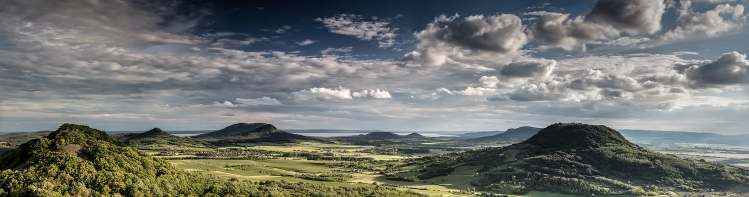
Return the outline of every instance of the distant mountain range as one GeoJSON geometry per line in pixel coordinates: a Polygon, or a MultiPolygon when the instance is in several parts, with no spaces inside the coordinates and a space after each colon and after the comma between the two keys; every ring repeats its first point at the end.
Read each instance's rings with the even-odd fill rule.
{"type": "Polygon", "coordinates": [[[724,135],[712,133],[687,132],[675,131],[662,131],[640,130],[622,130],[622,134],[628,139],[637,143],[644,144],[659,144],[680,143],[703,144],[714,144],[737,145],[749,145],[749,134],[741,135],[724,135]]]}
{"type": "Polygon", "coordinates": [[[466,139],[465,141],[475,143],[488,143],[503,144],[507,144],[516,143],[527,139],[536,134],[541,128],[532,127],[528,126],[513,128],[507,130],[507,131],[492,135],[488,136],[473,138],[466,139]]]}
{"type": "MultiPolygon", "coordinates": [[[[689,132],[675,131],[641,130],[636,130],[626,129],[619,132],[630,141],[639,144],[653,145],[682,143],[689,144],[712,144],[735,145],[749,145],[749,134],[745,135],[724,135],[712,133],[689,132]]],[[[509,129],[505,131],[495,132],[466,133],[457,137],[468,143],[497,144],[506,144],[517,143],[525,140],[536,134],[541,128],[526,126],[509,129]]]]}
{"type": "Polygon", "coordinates": [[[749,187],[749,172],[744,169],[702,161],[691,160],[649,151],[629,141],[617,131],[602,125],[589,125],[577,123],[558,123],[547,127],[523,142],[500,148],[489,148],[445,155],[427,157],[415,160],[404,168],[409,169],[393,177],[403,180],[424,181],[436,181],[448,179],[443,177],[452,177],[456,171],[461,171],[462,180],[467,180],[480,191],[523,194],[532,191],[544,191],[590,195],[594,194],[617,195],[651,195],[671,191],[732,191],[737,188],[749,187]],[[466,169],[473,169],[475,173],[465,173],[466,169]]]}
{"type": "MultiPolygon", "coordinates": [[[[193,142],[208,141],[215,143],[227,142],[236,143],[242,142],[249,143],[289,143],[297,141],[326,141],[322,138],[310,137],[280,130],[271,124],[263,123],[238,123],[217,131],[210,132],[202,131],[189,131],[199,135],[188,138],[171,135],[178,132],[162,132],[171,136],[160,135],[159,140],[145,140],[143,139],[154,137],[149,134],[137,135],[131,133],[117,132],[112,135],[121,142],[131,144],[140,144],[140,145],[157,143],[166,144],[175,144],[184,143],[198,145],[193,142]]],[[[634,143],[646,145],[655,145],[680,143],[693,144],[719,144],[745,146],[749,145],[749,134],[743,135],[725,135],[710,133],[673,131],[638,130],[626,129],[620,131],[623,136],[634,143]]],[[[529,138],[542,128],[524,126],[503,131],[487,131],[464,133],[455,137],[459,142],[482,144],[508,144],[517,143],[529,138]]],[[[0,134],[0,150],[4,147],[13,147],[33,139],[39,138],[51,132],[49,131],[41,131],[37,132],[20,132],[0,134]]],[[[367,140],[386,140],[390,135],[390,140],[395,139],[401,136],[392,132],[380,131],[371,131],[372,136],[360,135],[333,138],[358,141],[367,140]]],[[[349,132],[353,134],[363,132],[358,130],[337,130],[315,129],[313,130],[290,130],[296,133],[332,133],[349,132]]]]}
{"type": "Polygon", "coordinates": [[[399,135],[395,133],[391,132],[375,131],[377,132],[370,132],[366,134],[362,134],[358,135],[350,136],[335,137],[332,139],[349,143],[360,144],[364,144],[368,145],[400,143],[418,142],[422,141],[430,139],[429,138],[417,133],[411,133],[407,135],[399,135]]]}

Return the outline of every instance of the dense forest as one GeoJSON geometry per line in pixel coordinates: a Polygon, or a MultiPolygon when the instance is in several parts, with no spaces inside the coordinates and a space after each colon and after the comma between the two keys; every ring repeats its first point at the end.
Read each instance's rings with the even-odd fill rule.
{"type": "Polygon", "coordinates": [[[267,181],[255,182],[232,179],[223,179],[207,175],[185,172],[177,169],[163,160],[149,156],[133,148],[120,145],[104,132],[85,126],[69,124],[64,124],[46,137],[32,140],[0,156],[0,195],[5,196],[108,196],[112,195],[135,196],[418,196],[417,194],[406,192],[390,187],[371,185],[357,185],[327,186],[318,184],[280,181],[267,181]]]}

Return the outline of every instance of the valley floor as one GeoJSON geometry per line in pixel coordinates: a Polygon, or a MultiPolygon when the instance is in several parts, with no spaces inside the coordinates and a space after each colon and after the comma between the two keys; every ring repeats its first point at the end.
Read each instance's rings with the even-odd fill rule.
{"type": "MultiPolygon", "coordinates": [[[[192,172],[209,174],[230,179],[243,179],[259,181],[266,180],[279,180],[295,182],[311,182],[330,185],[355,184],[373,184],[395,186],[399,188],[430,196],[474,196],[473,193],[458,189],[449,184],[431,184],[386,180],[383,176],[389,165],[394,165],[409,156],[379,154],[368,152],[373,148],[369,146],[318,144],[318,143],[303,143],[303,144],[283,146],[260,146],[237,148],[244,150],[253,150],[270,151],[277,155],[289,154],[270,158],[254,159],[220,158],[198,158],[194,155],[180,155],[183,157],[167,156],[162,156],[179,168],[192,172]],[[344,159],[318,160],[310,160],[311,155],[324,155],[344,157],[344,159]],[[360,161],[345,160],[354,158],[363,159],[360,161]]],[[[165,150],[161,150],[162,155],[165,150]]]]}
{"type": "MultiPolygon", "coordinates": [[[[373,184],[394,186],[398,188],[430,196],[474,196],[479,194],[473,191],[469,183],[473,180],[476,169],[470,168],[461,168],[447,176],[439,177],[421,182],[413,182],[389,180],[385,178],[384,174],[388,173],[389,167],[401,164],[403,160],[414,157],[395,153],[389,154],[378,151],[372,146],[313,143],[302,143],[293,145],[272,145],[209,149],[184,149],[170,153],[169,149],[145,150],[168,160],[177,167],[192,172],[208,174],[229,179],[238,179],[259,181],[268,180],[278,180],[294,182],[307,182],[330,185],[363,184],[373,184]],[[262,154],[266,157],[253,157],[262,154]]],[[[568,197],[573,195],[558,194],[543,192],[531,192],[523,196],[536,197],[568,197]]],[[[737,163],[736,166],[749,166],[749,163],[737,163]]]]}

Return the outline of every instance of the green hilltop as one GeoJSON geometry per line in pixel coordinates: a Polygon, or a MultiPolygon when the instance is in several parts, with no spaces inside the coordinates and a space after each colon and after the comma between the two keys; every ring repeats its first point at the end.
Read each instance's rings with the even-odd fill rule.
{"type": "Polygon", "coordinates": [[[237,123],[216,131],[195,136],[193,138],[208,141],[216,145],[246,144],[261,143],[291,143],[308,141],[319,142],[324,142],[320,139],[291,133],[277,129],[274,125],[265,123],[237,123]]]}
{"type": "Polygon", "coordinates": [[[403,171],[393,175],[390,179],[418,181],[433,180],[451,176],[459,170],[476,169],[470,176],[469,186],[484,192],[523,194],[532,191],[542,191],[577,194],[640,195],[671,191],[697,192],[704,191],[728,191],[749,187],[749,172],[744,169],[702,161],[684,159],[673,156],[649,151],[630,142],[615,130],[605,126],[574,123],[567,124],[557,123],[543,129],[529,139],[517,144],[499,148],[491,148],[423,158],[414,160],[408,165],[402,167],[403,171]]]}
{"type": "Polygon", "coordinates": [[[155,128],[150,130],[143,133],[127,134],[117,137],[116,140],[125,144],[141,148],[153,148],[173,146],[176,147],[209,147],[209,143],[199,140],[185,137],[181,137],[173,135],[162,130],[158,128],[155,128]]]}
{"type": "Polygon", "coordinates": [[[310,183],[277,181],[269,181],[255,182],[235,180],[226,180],[211,176],[181,171],[165,161],[148,155],[133,148],[120,145],[103,131],[80,125],[64,124],[55,131],[42,138],[32,140],[0,156],[0,196],[419,196],[390,187],[366,185],[331,186],[310,183]]]}

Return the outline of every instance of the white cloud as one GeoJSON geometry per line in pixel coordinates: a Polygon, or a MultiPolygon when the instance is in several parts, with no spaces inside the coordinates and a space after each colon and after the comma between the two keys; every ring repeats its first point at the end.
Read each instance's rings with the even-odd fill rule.
{"type": "Polygon", "coordinates": [[[350,89],[344,88],[340,86],[336,88],[330,88],[318,87],[312,88],[308,90],[304,90],[294,93],[297,99],[304,100],[308,100],[312,98],[318,98],[326,100],[337,99],[341,99],[348,100],[353,99],[350,89]]]}
{"type": "Polygon", "coordinates": [[[724,53],[718,60],[701,65],[693,65],[683,68],[677,68],[682,70],[687,76],[693,86],[700,87],[707,87],[725,85],[731,85],[749,82],[749,60],[746,59],[746,55],[733,51],[734,52],[724,53]]]}
{"type": "Polygon", "coordinates": [[[371,41],[373,40],[378,42],[378,46],[384,48],[392,47],[395,43],[398,28],[391,27],[389,20],[373,17],[369,19],[365,18],[364,16],[352,14],[342,14],[325,18],[317,18],[316,21],[323,23],[325,27],[329,29],[330,32],[343,35],[352,36],[364,40],[371,41]]]}
{"type": "MultiPolygon", "coordinates": [[[[714,61],[698,60],[700,54],[682,52],[661,54],[607,53],[562,54],[553,60],[541,59],[547,54],[525,48],[529,39],[522,21],[511,15],[445,16],[432,21],[429,27],[417,32],[417,46],[408,56],[421,60],[420,64],[445,66],[423,67],[396,59],[372,58],[353,53],[353,47],[322,49],[319,56],[280,51],[249,51],[247,45],[273,41],[292,43],[279,36],[257,37],[240,33],[224,32],[196,35],[192,33],[193,20],[169,21],[153,11],[141,10],[140,6],[124,6],[115,1],[104,1],[99,5],[89,4],[96,1],[64,1],[54,8],[35,0],[12,1],[15,8],[0,7],[0,19],[3,45],[0,54],[0,87],[3,93],[0,129],[16,128],[10,124],[49,125],[70,121],[83,121],[125,129],[133,125],[175,125],[184,129],[202,129],[207,125],[218,128],[227,122],[248,121],[274,122],[284,127],[317,127],[334,126],[383,129],[382,124],[393,128],[434,129],[454,128],[459,129],[482,129],[570,120],[622,121],[636,125],[644,121],[681,126],[685,121],[669,124],[667,120],[687,114],[706,114],[704,121],[686,121],[691,126],[701,126],[697,122],[723,121],[746,117],[748,94],[741,77],[746,75],[747,61],[741,53],[729,53],[714,61]],[[662,116],[643,116],[655,113],[662,116]]],[[[655,21],[623,21],[613,12],[596,20],[569,16],[559,19],[565,38],[574,39],[572,44],[559,43],[579,48],[581,44],[617,42],[628,46],[660,35],[655,21]],[[597,34],[580,35],[570,30],[584,30],[597,34]]],[[[395,41],[395,28],[385,19],[354,17],[350,25],[355,30],[361,22],[369,32],[350,30],[343,24],[339,33],[388,45],[395,41]]],[[[739,5],[731,5],[721,15],[725,20],[731,19],[739,5]]],[[[656,6],[634,15],[656,17],[658,10],[656,6]]],[[[171,7],[164,5],[164,14],[169,15],[171,7]]],[[[702,18],[712,21],[707,11],[702,18]]],[[[295,29],[281,27],[285,33],[295,29]]]]}
{"type": "Polygon", "coordinates": [[[316,40],[306,39],[305,40],[298,42],[297,41],[297,45],[301,46],[305,46],[313,44],[317,42],[316,40]]]}
{"type": "Polygon", "coordinates": [[[441,65],[447,63],[451,56],[461,56],[468,53],[515,54],[526,44],[528,40],[526,35],[523,31],[523,27],[521,19],[514,15],[506,14],[489,16],[477,15],[462,17],[456,15],[449,17],[442,15],[436,18],[433,22],[429,23],[425,29],[417,33],[416,36],[419,41],[417,49],[407,54],[405,58],[406,60],[420,64],[433,65],[441,65]]]}
{"type": "Polygon", "coordinates": [[[459,91],[454,91],[458,94],[460,94],[466,96],[489,96],[494,94],[496,90],[495,88],[479,87],[467,87],[463,90],[459,91]]]}
{"type": "Polygon", "coordinates": [[[294,92],[292,94],[296,100],[301,101],[317,99],[318,100],[342,100],[363,99],[367,98],[380,99],[388,99],[392,98],[391,94],[388,91],[380,89],[362,89],[357,91],[353,91],[350,89],[339,86],[340,87],[334,88],[316,87],[305,90],[294,92]]]}
{"type": "Polygon", "coordinates": [[[514,62],[504,67],[500,70],[500,74],[507,77],[514,78],[521,78],[525,77],[536,78],[545,78],[550,76],[556,66],[557,62],[553,60],[531,60],[525,61],[514,62]]]}
{"type": "Polygon", "coordinates": [[[370,89],[366,89],[358,91],[352,93],[353,98],[367,98],[384,99],[388,99],[392,98],[390,93],[387,91],[379,89],[375,89],[369,90],[370,89]]]}
{"type": "Polygon", "coordinates": [[[456,15],[449,17],[443,15],[438,17],[423,30],[416,35],[421,42],[434,42],[435,45],[443,44],[460,47],[466,49],[488,51],[502,53],[508,53],[517,51],[527,42],[527,38],[525,34],[522,30],[522,22],[518,16],[507,14],[490,16],[478,15],[463,17],[456,15]]]}
{"type": "Polygon", "coordinates": [[[662,28],[661,20],[667,6],[664,0],[598,0],[589,14],[583,16],[571,17],[570,14],[549,12],[534,13],[541,16],[533,27],[531,32],[534,40],[542,45],[542,47],[558,47],[567,50],[583,47],[589,43],[603,43],[613,41],[619,39],[615,44],[636,44],[642,42],[644,39],[632,38],[632,36],[643,35],[651,35],[656,33],[662,28]],[[622,37],[626,38],[627,42],[623,42],[622,37]]]}
{"type": "Polygon", "coordinates": [[[726,32],[738,29],[740,27],[745,23],[747,17],[744,11],[744,6],[740,4],[733,5],[727,4],[722,4],[718,5],[712,9],[701,13],[692,10],[692,2],[688,0],[680,1],[681,5],[679,12],[679,17],[676,28],[664,34],[662,38],[664,40],[676,40],[694,37],[714,37],[726,32]]]}
{"type": "Polygon", "coordinates": [[[496,85],[501,81],[495,76],[483,76],[479,79],[479,83],[480,83],[482,87],[491,88],[498,86],[496,85]]]}

